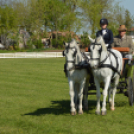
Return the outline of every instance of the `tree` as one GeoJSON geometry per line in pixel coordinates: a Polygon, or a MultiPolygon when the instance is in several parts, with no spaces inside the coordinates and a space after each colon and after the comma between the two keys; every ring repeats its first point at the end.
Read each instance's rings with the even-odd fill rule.
{"type": "Polygon", "coordinates": [[[125,23],[125,8],[119,5],[119,2],[115,2],[113,5],[111,12],[109,15],[109,19],[110,23],[109,22],[109,27],[112,31],[114,35],[114,36],[118,34],[118,30],[116,30],[120,27],[119,26],[125,23]]]}
{"type": "Polygon", "coordinates": [[[114,0],[81,0],[81,8],[83,12],[83,16],[84,14],[83,20],[88,24],[89,28],[90,30],[91,28],[91,34],[94,38],[96,31],[100,28],[99,21],[100,19],[104,17],[107,18],[109,13],[111,9],[112,1],[114,0]]]}
{"type": "Polygon", "coordinates": [[[16,19],[17,15],[16,12],[10,7],[6,6],[4,7],[0,7],[0,25],[4,26],[3,27],[3,29],[1,29],[1,33],[4,33],[2,32],[7,33],[10,31],[14,31],[17,27],[17,20],[16,19]]]}
{"type": "Polygon", "coordinates": [[[87,32],[83,32],[83,36],[82,34],[81,39],[82,47],[84,48],[89,46],[91,42],[90,41],[88,38],[88,33],[87,32]]]}
{"type": "Polygon", "coordinates": [[[129,11],[127,9],[125,12],[125,23],[123,24],[125,24],[127,28],[131,28],[132,26],[132,21],[133,23],[132,17],[129,11]]]}

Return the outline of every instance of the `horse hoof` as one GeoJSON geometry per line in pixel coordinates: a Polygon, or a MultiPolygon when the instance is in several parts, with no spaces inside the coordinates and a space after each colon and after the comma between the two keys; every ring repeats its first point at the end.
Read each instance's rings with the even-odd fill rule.
{"type": "Polygon", "coordinates": [[[100,115],[100,111],[96,111],[95,113],[96,115],[100,115]]]}
{"type": "Polygon", "coordinates": [[[78,114],[81,115],[83,114],[83,111],[79,111],[78,114]]]}
{"type": "Polygon", "coordinates": [[[72,116],[76,115],[76,110],[75,112],[71,112],[71,115],[74,115],[72,116]]]}
{"type": "Polygon", "coordinates": [[[116,108],[111,108],[111,111],[114,111],[115,109],[116,108]]]}
{"type": "Polygon", "coordinates": [[[106,111],[101,111],[101,115],[106,115],[106,111]]]}

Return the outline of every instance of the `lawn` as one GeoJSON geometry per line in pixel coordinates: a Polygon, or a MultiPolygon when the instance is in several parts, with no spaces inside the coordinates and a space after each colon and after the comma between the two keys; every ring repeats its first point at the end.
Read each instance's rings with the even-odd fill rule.
{"type": "Polygon", "coordinates": [[[70,116],[70,105],[69,88],[68,83],[63,71],[64,58],[39,59],[35,59],[0,59],[0,134],[129,134],[134,134],[134,107],[129,106],[128,98],[121,94],[117,94],[115,100],[115,111],[110,111],[109,105],[107,103],[107,116],[95,115],[96,96],[91,94],[88,98],[89,102],[89,110],[82,115],[70,116]]]}

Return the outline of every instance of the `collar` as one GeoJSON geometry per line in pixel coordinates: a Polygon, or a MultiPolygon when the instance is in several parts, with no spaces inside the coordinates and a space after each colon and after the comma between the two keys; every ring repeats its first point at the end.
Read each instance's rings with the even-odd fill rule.
{"type": "Polygon", "coordinates": [[[105,30],[107,33],[108,31],[107,27],[106,29],[102,29],[101,30],[101,31],[105,30]]]}
{"type": "Polygon", "coordinates": [[[119,37],[121,39],[126,39],[126,35],[125,35],[121,38],[120,34],[119,37]]]}

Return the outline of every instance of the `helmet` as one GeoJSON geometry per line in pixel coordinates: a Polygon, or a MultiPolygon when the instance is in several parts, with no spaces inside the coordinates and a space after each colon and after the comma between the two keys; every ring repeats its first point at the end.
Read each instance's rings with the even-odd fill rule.
{"type": "Polygon", "coordinates": [[[108,26],[108,20],[104,18],[100,20],[100,25],[102,25],[107,24],[108,26]]]}

